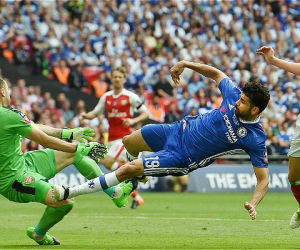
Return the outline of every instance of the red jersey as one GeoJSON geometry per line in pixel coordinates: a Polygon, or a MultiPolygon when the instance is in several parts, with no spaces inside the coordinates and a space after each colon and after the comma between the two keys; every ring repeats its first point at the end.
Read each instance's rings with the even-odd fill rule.
{"type": "Polygon", "coordinates": [[[111,141],[121,139],[125,136],[131,134],[132,130],[133,131],[131,127],[125,127],[123,124],[123,120],[127,118],[133,118],[134,110],[138,110],[140,112],[146,111],[146,109],[138,95],[125,89],[124,89],[117,95],[115,95],[113,90],[105,93],[100,99],[97,105],[93,111],[96,114],[103,114],[106,108],[107,112],[109,125],[109,136],[108,140],[111,141]]]}

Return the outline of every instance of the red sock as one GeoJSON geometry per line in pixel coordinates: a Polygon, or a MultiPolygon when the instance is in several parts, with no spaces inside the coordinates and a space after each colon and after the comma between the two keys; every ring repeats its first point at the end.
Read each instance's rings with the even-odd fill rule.
{"type": "Polygon", "coordinates": [[[291,185],[291,189],[294,196],[298,203],[300,204],[300,185],[291,185]]]}
{"type": "Polygon", "coordinates": [[[134,190],[131,194],[131,195],[134,199],[138,194],[138,191],[136,190],[134,190]]]}

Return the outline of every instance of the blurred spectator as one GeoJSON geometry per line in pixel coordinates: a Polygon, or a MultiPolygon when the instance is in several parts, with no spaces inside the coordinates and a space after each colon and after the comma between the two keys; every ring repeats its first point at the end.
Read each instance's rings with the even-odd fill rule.
{"type": "Polygon", "coordinates": [[[91,49],[91,47],[89,43],[86,43],[83,50],[82,57],[83,62],[85,66],[98,66],[99,64],[99,60],[97,56],[91,49]]]}
{"type": "Polygon", "coordinates": [[[14,54],[14,58],[16,63],[19,64],[26,64],[31,62],[30,52],[29,51],[30,48],[23,40],[16,49],[15,47],[14,54]]]}
{"type": "Polygon", "coordinates": [[[180,116],[177,112],[176,110],[176,106],[173,102],[172,104],[171,102],[169,112],[165,115],[164,122],[165,123],[170,123],[180,120],[180,116]]]}
{"type": "Polygon", "coordinates": [[[27,93],[26,82],[24,79],[21,79],[17,80],[17,85],[16,83],[17,87],[17,90],[19,95],[21,96],[25,93],[27,93]]]}
{"type": "Polygon", "coordinates": [[[60,111],[56,106],[55,100],[54,99],[50,99],[46,101],[45,109],[44,107],[43,112],[44,113],[48,114],[50,118],[52,123],[60,122],[58,123],[60,124],[56,127],[60,127],[65,126],[65,120],[64,120],[60,111]]]}
{"type": "Polygon", "coordinates": [[[175,90],[173,87],[167,80],[166,76],[166,72],[163,70],[162,69],[159,73],[159,78],[157,83],[153,86],[156,95],[160,97],[171,98],[177,94],[175,94],[175,90]]]}
{"type": "Polygon", "coordinates": [[[204,89],[208,87],[204,84],[205,83],[201,81],[201,75],[195,72],[196,73],[193,73],[190,83],[188,85],[188,92],[191,94],[196,94],[199,90],[200,88],[204,88],[204,89]]]}
{"type": "Polygon", "coordinates": [[[57,108],[61,109],[63,105],[63,104],[67,99],[66,94],[62,92],[58,94],[56,100],[56,104],[57,108]]]}
{"type": "Polygon", "coordinates": [[[80,19],[82,15],[84,8],[84,1],[80,0],[75,0],[73,1],[69,1],[64,4],[64,7],[69,11],[70,15],[71,18],[73,19],[77,18],[80,19]]]}
{"type": "Polygon", "coordinates": [[[68,83],[68,78],[70,74],[70,69],[71,68],[67,67],[66,61],[63,59],[62,58],[59,62],[59,65],[54,67],[53,70],[54,75],[59,82],[65,85],[69,84],[68,83]]]}
{"type": "Polygon", "coordinates": [[[108,89],[108,84],[105,80],[105,74],[103,73],[99,73],[98,78],[96,80],[92,81],[92,83],[91,84],[95,92],[97,98],[100,98],[108,89]]]}
{"type": "Polygon", "coordinates": [[[31,106],[31,111],[33,115],[33,122],[37,123],[39,121],[41,114],[41,110],[39,108],[37,103],[33,103],[31,106]]]}
{"type": "Polygon", "coordinates": [[[60,111],[64,119],[66,124],[70,124],[69,123],[74,117],[74,113],[71,109],[71,105],[69,100],[67,99],[62,103],[62,107],[61,107],[60,111]]]}
{"type": "Polygon", "coordinates": [[[68,83],[70,88],[74,88],[77,89],[84,91],[86,91],[88,86],[88,83],[86,77],[83,75],[82,71],[83,69],[82,65],[78,64],[71,72],[68,78],[68,83]]]}
{"type": "Polygon", "coordinates": [[[158,96],[154,96],[154,99],[152,104],[151,102],[148,106],[148,108],[150,115],[150,119],[151,119],[160,123],[162,123],[164,122],[165,114],[164,108],[163,108],[158,104],[159,98],[158,96]]]}
{"type": "Polygon", "coordinates": [[[71,50],[68,54],[67,56],[67,60],[68,64],[71,68],[76,66],[81,63],[82,63],[81,54],[80,56],[80,51],[78,50],[78,46],[77,44],[73,44],[71,50]]]}
{"type": "Polygon", "coordinates": [[[288,133],[289,125],[287,122],[284,122],[282,125],[282,129],[278,135],[278,137],[280,148],[279,154],[286,155],[288,152],[290,147],[290,143],[292,139],[293,138],[291,134],[288,133]]]}

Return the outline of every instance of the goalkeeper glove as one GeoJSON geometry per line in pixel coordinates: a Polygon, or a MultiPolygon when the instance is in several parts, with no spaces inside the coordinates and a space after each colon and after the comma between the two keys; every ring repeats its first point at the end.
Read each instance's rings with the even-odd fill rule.
{"type": "Polygon", "coordinates": [[[102,159],[105,157],[108,151],[106,146],[103,144],[96,142],[84,143],[86,142],[81,142],[77,144],[77,146],[76,155],[80,154],[83,156],[88,156],[96,162],[98,163],[102,159]]]}
{"type": "Polygon", "coordinates": [[[80,141],[82,138],[88,140],[92,140],[95,134],[94,130],[88,127],[77,127],[79,128],[69,129],[64,129],[62,130],[62,134],[61,138],[64,139],[68,139],[80,141]]]}

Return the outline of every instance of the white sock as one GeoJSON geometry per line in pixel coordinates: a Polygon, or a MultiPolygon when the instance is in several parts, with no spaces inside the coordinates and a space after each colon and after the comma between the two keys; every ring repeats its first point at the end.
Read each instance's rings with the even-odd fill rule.
{"type": "Polygon", "coordinates": [[[86,194],[92,193],[103,190],[116,185],[120,183],[117,178],[115,172],[110,173],[90,180],[78,186],[73,187],[69,189],[69,194],[68,199],[81,195],[86,194]]]}
{"type": "Polygon", "coordinates": [[[116,176],[115,172],[110,172],[112,173],[109,173],[103,176],[106,178],[104,179],[106,183],[101,184],[104,185],[102,184],[106,185],[105,184],[108,186],[104,188],[107,188],[113,186],[114,186],[120,183],[116,176]]]}
{"type": "Polygon", "coordinates": [[[70,188],[69,189],[69,194],[68,199],[71,198],[84,194],[94,193],[95,192],[103,190],[102,186],[101,186],[99,177],[92,179],[80,185],[70,188]]]}

